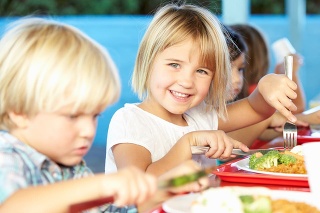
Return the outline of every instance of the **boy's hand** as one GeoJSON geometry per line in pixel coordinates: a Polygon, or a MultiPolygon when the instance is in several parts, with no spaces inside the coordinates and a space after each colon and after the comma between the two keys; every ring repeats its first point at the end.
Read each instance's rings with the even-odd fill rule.
{"type": "Polygon", "coordinates": [[[297,98],[297,94],[293,91],[297,89],[297,84],[293,81],[288,78],[284,75],[280,74],[279,75],[275,74],[269,74],[260,79],[258,84],[258,88],[260,93],[268,104],[273,107],[289,120],[292,122],[296,122],[297,118],[293,115],[291,111],[296,111],[297,107],[291,100],[297,98]]]}
{"type": "MultiPolygon", "coordinates": [[[[171,179],[171,178],[184,175],[197,172],[201,170],[202,169],[200,165],[194,161],[192,160],[187,160],[178,166],[165,173],[165,174],[159,177],[160,182],[162,180],[171,179]]],[[[208,177],[205,177],[201,178],[197,181],[178,187],[173,187],[168,189],[169,192],[174,193],[195,192],[197,192],[203,190],[209,186],[209,181],[208,177]]]]}
{"type": "Polygon", "coordinates": [[[122,206],[134,204],[139,204],[145,201],[156,192],[157,188],[157,184],[155,176],[148,174],[132,166],[120,170],[116,173],[107,175],[104,181],[105,181],[104,186],[102,190],[105,190],[113,196],[114,196],[115,204],[118,206],[122,206]]]}

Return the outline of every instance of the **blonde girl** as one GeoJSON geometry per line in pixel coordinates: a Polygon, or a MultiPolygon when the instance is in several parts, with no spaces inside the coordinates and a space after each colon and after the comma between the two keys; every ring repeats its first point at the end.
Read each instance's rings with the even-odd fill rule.
{"type": "Polygon", "coordinates": [[[151,174],[160,175],[179,163],[192,158],[191,145],[211,146],[206,154],[207,158],[218,158],[222,159],[230,157],[233,147],[248,151],[247,147],[241,143],[227,136],[224,131],[230,131],[259,122],[273,114],[276,108],[292,121],[296,119],[290,111],[297,109],[290,99],[295,97],[296,84],[283,75],[269,75],[262,79],[254,93],[247,98],[229,105],[225,104],[229,89],[231,68],[230,64],[228,47],[219,21],[210,11],[197,6],[184,4],[180,5],[169,4],[159,9],[148,28],[141,42],[138,52],[132,80],[133,89],[141,99],[142,103],[127,104],[115,113],[109,125],[107,144],[106,171],[108,173],[129,165],[134,165],[151,174]]]}

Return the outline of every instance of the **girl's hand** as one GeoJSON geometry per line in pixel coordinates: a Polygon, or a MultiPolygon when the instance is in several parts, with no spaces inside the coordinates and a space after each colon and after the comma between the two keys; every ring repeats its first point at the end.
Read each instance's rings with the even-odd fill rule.
{"type": "Polygon", "coordinates": [[[249,149],[248,147],[242,143],[229,137],[224,131],[220,130],[210,130],[206,131],[199,131],[191,132],[192,136],[189,140],[189,144],[195,146],[210,146],[209,150],[205,153],[205,156],[209,158],[218,158],[222,160],[230,157],[234,157],[235,156],[231,154],[233,148],[238,148],[246,152],[250,150],[249,149]]]}
{"type": "Polygon", "coordinates": [[[260,79],[258,84],[258,88],[260,93],[268,104],[273,107],[277,110],[286,118],[292,122],[296,122],[297,118],[293,115],[291,111],[296,111],[297,107],[291,100],[297,98],[297,94],[293,91],[297,89],[297,84],[293,81],[288,78],[284,75],[278,74],[280,75],[274,74],[269,74],[260,79]]]}

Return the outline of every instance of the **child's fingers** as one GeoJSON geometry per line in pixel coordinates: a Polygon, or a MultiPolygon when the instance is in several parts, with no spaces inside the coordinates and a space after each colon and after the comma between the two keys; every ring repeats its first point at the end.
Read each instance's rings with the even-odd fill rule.
{"type": "Polygon", "coordinates": [[[211,158],[225,158],[230,156],[232,151],[233,145],[232,141],[230,140],[231,138],[226,135],[225,132],[222,131],[218,138],[218,144],[217,142],[218,147],[217,151],[212,155],[211,154],[211,158]]]}
{"type": "Polygon", "coordinates": [[[201,191],[205,189],[209,186],[209,181],[208,177],[203,177],[198,180],[187,184],[179,187],[173,187],[168,189],[168,191],[175,194],[179,193],[188,192],[197,192],[201,191]]]}
{"type": "Polygon", "coordinates": [[[141,203],[147,199],[153,194],[155,193],[156,189],[156,178],[153,176],[145,173],[136,168],[132,167],[130,167],[125,169],[121,170],[122,173],[125,179],[125,181],[122,177],[122,182],[121,182],[126,190],[120,189],[122,190],[117,190],[117,192],[115,198],[115,204],[118,206],[122,206],[132,204],[137,204],[141,203]]]}

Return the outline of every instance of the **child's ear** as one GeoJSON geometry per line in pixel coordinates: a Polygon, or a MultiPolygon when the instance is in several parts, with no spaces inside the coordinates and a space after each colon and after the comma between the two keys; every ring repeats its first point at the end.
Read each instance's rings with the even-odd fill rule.
{"type": "Polygon", "coordinates": [[[22,114],[18,114],[14,112],[9,112],[8,114],[11,121],[19,128],[26,128],[28,125],[28,117],[26,115],[22,114]]]}

